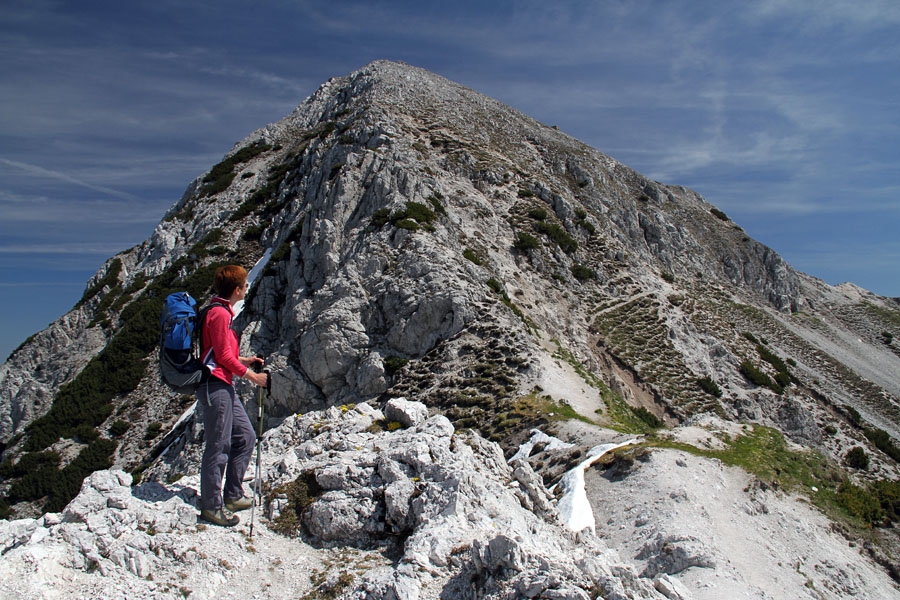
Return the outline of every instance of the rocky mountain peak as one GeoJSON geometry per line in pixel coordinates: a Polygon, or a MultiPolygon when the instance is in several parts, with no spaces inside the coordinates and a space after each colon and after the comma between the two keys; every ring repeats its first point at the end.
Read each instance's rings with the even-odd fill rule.
{"type": "MultiPolygon", "coordinates": [[[[842,480],[863,486],[897,479],[900,402],[900,309],[897,302],[851,286],[832,287],[791,268],[775,251],[755,241],[723,213],[691,190],[650,180],[591,147],[510,107],[424,70],[380,60],[345,77],[330,79],[286,117],[251,134],[191,184],[144,243],[111,258],[88,283],[82,300],[52,326],[23,344],[0,369],[1,484],[14,517],[62,511],[90,472],[115,466],[159,483],[196,472],[201,436],[191,397],[176,397],[159,383],[155,359],[161,301],[167,293],[184,289],[203,300],[216,266],[233,262],[254,268],[252,286],[234,326],[242,335],[242,354],[266,356],[275,384],[265,411],[273,431],[303,414],[365,404],[379,410],[391,399],[407,397],[509,459],[537,428],[577,447],[600,430],[644,434],[666,427],[676,432],[711,419],[747,425],[727,437],[741,440],[759,427],[818,452],[829,466],[811,487],[835,498],[842,480]],[[867,469],[840,467],[854,446],[866,454],[867,469]]],[[[532,471],[549,488],[576,455],[554,455],[542,445],[531,454],[532,471]]]]}

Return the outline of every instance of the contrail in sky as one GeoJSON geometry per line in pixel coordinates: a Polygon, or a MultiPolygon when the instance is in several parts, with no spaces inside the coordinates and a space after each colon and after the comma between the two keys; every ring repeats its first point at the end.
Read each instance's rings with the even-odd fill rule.
{"type": "Polygon", "coordinates": [[[138,202],[139,198],[131,194],[110,188],[89,183],[76,178],[64,173],[47,169],[36,165],[11,160],[4,158],[0,158],[0,163],[21,169],[32,174],[59,180],[125,200],[138,202]]]}

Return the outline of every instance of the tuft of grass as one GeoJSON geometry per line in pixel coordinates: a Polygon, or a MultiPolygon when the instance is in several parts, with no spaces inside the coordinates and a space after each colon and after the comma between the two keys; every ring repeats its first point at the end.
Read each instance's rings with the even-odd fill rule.
{"type": "Polygon", "coordinates": [[[476,251],[470,248],[466,248],[463,253],[464,258],[475,264],[479,266],[483,266],[484,262],[483,261],[476,251]]]}
{"type": "Polygon", "coordinates": [[[296,479],[273,490],[269,498],[270,502],[276,495],[283,494],[287,496],[288,502],[271,526],[272,530],[287,536],[294,537],[300,534],[302,530],[302,516],[309,507],[324,491],[318,483],[314,471],[308,471],[303,473],[296,479]]]}

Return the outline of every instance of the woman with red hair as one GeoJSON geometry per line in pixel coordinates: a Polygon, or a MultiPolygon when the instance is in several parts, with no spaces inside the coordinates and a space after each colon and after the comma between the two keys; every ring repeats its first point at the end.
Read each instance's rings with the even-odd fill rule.
{"type": "Polygon", "coordinates": [[[239,356],[239,338],[231,326],[234,315],[233,306],[243,300],[247,290],[247,271],[236,264],[219,268],[215,275],[213,287],[216,295],[211,301],[203,322],[200,344],[200,356],[212,372],[207,382],[198,388],[196,394],[203,413],[205,432],[205,446],[201,467],[201,518],[216,525],[235,526],[240,518],[226,511],[240,511],[252,506],[252,501],[244,496],[242,480],[251,460],[256,436],[251,422],[234,389],[233,382],[234,376],[246,378],[260,387],[267,387],[268,375],[249,370],[251,365],[263,363],[261,358],[239,356]],[[224,491],[222,486],[224,474],[224,491]]]}

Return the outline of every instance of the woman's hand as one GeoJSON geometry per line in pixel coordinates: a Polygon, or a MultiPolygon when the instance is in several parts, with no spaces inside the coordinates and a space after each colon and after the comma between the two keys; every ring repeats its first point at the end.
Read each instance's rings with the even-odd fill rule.
{"type": "Polygon", "coordinates": [[[268,375],[264,373],[258,373],[253,371],[252,368],[256,365],[263,366],[264,362],[262,358],[256,357],[239,357],[239,362],[248,367],[245,377],[260,387],[267,387],[268,383],[268,375]]]}
{"type": "Polygon", "coordinates": [[[245,366],[252,369],[255,364],[259,364],[260,368],[264,364],[264,360],[259,357],[239,357],[238,360],[245,366]]]}
{"type": "Polygon", "coordinates": [[[248,370],[245,375],[245,377],[257,385],[264,388],[268,386],[268,375],[265,373],[258,373],[251,370],[248,370]]]}

